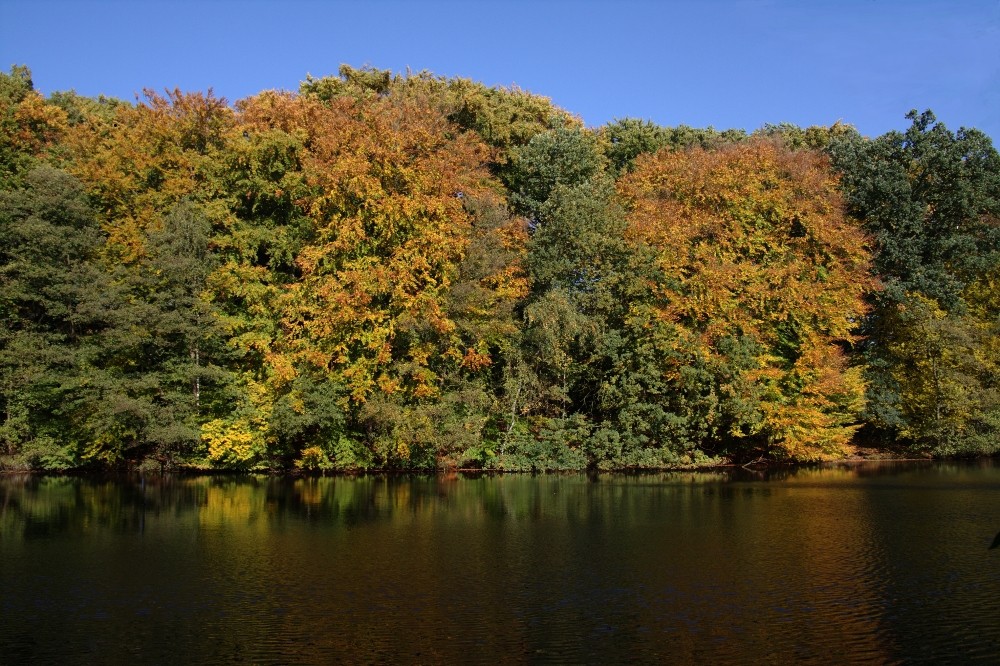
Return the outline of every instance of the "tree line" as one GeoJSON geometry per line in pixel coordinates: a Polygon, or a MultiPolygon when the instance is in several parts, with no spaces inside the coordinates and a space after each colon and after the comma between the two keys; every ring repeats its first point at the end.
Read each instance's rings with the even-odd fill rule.
{"type": "Polygon", "coordinates": [[[822,128],[770,124],[754,132],[673,127],[627,118],[593,129],[539,95],[426,73],[403,75],[344,66],[336,77],[307,78],[296,92],[267,91],[231,105],[211,93],[151,92],[135,103],[68,92],[41,97],[24,66],[0,77],[0,468],[57,470],[135,466],[268,470],[425,469],[463,467],[504,470],[661,468],[759,460],[831,461],[862,447],[938,455],[982,455],[1000,450],[1000,159],[988,136],[974,129],[948,130],[930,111],[909,113],[910,128],[869,139],[844,123],[822,128]]]}

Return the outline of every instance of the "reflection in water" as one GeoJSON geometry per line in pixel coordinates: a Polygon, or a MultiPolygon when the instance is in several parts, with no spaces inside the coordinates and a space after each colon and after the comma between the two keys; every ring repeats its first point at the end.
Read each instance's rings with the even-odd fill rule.
{"type": "Polygon", "coordinates": [[[1000,504],[1000,470],[990,465],[882,464],[747,472],[577,476],[369,476],[354,478],[174,477],[99,481],[63,478],[7,477],[0,479],[0,663],[41,661],[440,662],[600,662],[625,660],[689,662],[990,661],[1000,657],[1000,558],[989,547],[1000,504]]]}

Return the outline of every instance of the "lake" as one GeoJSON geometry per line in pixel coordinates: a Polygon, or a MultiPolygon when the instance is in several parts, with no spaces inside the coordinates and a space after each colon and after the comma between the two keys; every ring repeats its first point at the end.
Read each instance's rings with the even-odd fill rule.
{"type": "Polygon", "coordinates": [[[1000,548],[989,549],[1000,528],[1000,463],[878,463],[780,470],[627,475],[387,476],[293,479],[234,476],[95,479],[0,476],[0,663],[58,662],[288,663],[829,663],[1000,662],[1000,548]]]}

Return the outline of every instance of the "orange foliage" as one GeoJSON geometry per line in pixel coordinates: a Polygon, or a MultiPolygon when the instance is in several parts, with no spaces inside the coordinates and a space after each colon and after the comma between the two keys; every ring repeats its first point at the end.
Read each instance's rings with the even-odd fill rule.
{"type": "Polygon", "coordinates": [[[120,105],[110,122],[93,116],[70,131],[66,140],[73,155],[68,169],[85,183],[98,210],[103,214],[111,245],[123,261],[133,261],[144,253],[143,233],[157,226],[162,215],[185,198],[201,198],[211,193],[212,154],[222,147],[227,130],[233,125],[233,115],[223,99],[200,93],[182,93],[176,90],[163,97],[146,90],[147,103],[132,107],[120,105]]]}
{"type": "Polygon", "coordinates": [[[250,132],[281,131],[299,138],[303,145],[302,166],[311,192],[297,202],[312,220],[312,236],[295,261],[302,277],[288,286],[278,306],[282,325],[281,354],[330,372],[348,386],[353,399],[362,403],[374,391],[393,394],[401,390],[417,400],[437,395],[435,364],[446,358],[475,371],[488,362],[469,355],[446,308],[445,297],[454,280],[472,234],[471,218],[462,201],[467,197],[492,195],[485,164],[488,150],[473,134],[459,133],[437,110],[409,101],[337,98],[326,105],[312,98],[269,92],[240,104],[240,126],[250,132]]]}
{"type": "Polygon", "coordinates": [[[38,155],[57,144],[68,127],[66,113],[58,107],[47,103],[37,92],[32,91],[19,103],[14,111],[14,124],[16,131],[12,138],[19,145],[19,149],[38,155]]]}
{"type": "Polygon", "coordinates": [[[665,151],[638,159],[635,172],[623,178],[619,186],[630,207],[628,235],[632,243],[655,247],[666,280],[655,286],[659,316],[690,331],[709,355],[719,356],[718,341],[727,336],[752,338],[761,350],[754,370],[743,373],[760,392],[760,431],[741,435],[765,435],[779,453],[802,459],[841,454],[853,430],[849,424],[861,403],[863,387],[858,372],[847,367],[842,346],[853,341],[851,329],[864,312],[863,294],[874,287],[865,236],[846,215],[826,159],[811,151],[792,151],[764,140],[714,150],[665,151]]]}

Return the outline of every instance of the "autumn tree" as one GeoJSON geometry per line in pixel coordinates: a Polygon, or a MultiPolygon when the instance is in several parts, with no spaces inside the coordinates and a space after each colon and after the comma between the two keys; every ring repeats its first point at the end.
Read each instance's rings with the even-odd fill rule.
{"type": "Polygon", "coordinates": [[[47,103],[41,95],[35,91],[30,70],[24,66],[12,66],[9,73],[0,73],[0,185],[9,186],[20,184],[20,176],[36,166],[36,158],[43,158],[59,145],[67,126],[67,117],[65,112],[57,106],[47,103]]]}
{"type": "Polygon", "coordinates": [[[145,233],[156,227],[165,213],[184,200],[206,202],[215,198],[214,179],[215,158],[232,123],[232,114],[225,100],[208,93],[183,93],[176,90],[164,96],[146,90],[146,102],[135,106],[116,105],[111,113],[96,113],[77,123],[67,135],[66,145],[70,152],[67,168],[84,182],[109,235],[109,250],[117,261],[132,263],[143,255],[145,233]]]}
{"type": "Polygon", "coordinates": [[[492,407],[487,389],[493,352],[503,345],[512,325],[502,323],[523,283],[511,262],[519,242],[517,229],[503,211],[485,168],[487,150],[472,133],[459,133],[438,108],[403,96],[303,96],[269,93],[241,103],[232,150],[236,160],[226,187],[236,195],[230,236],[219,240],[225,260],[210,281],[239,345],[261,359],[265,371],[246,375],[244,400],[230,418],[208,423],[206,435],[211,455],[221,461],[269,450],[310,467],[347,467],[372,464],[426,467],[459,463],[467,449],[478,447],[492,407]]]}
{"type": "Polygon", "coordinates": [[[328,102],[337,98],[368,99],[380,97],[404,100],[435,108],[453,124],[455,130],[471,132],[493,149],[486,160],[494,174],[502,178],[511,170],[514,150],[529,143],[534,136],[559,126],[583,126],[579,119],[552,104],[548,98],[525,91],[517,87],[490,87],[468,79],[440,77],[426,71],[402,75],[367,67],[358,69],[342,64],[338,76],[316,78],[309,76],[300,87],[300,92],[305,96],[328,102]]]}
{"type": "Polygon", "coordinates": [[[792,152],[767,141],[755,141],[714,150],[664,151],[638,160],[635,172],[624,178],[619,186],[630,207],[628,234],[633,243],[655,248],[663,282],[654,286],[656,318],[670,329],[665,343],[691,358],[690,364],[671,362],[662,370],[683,393],[691,382],[705,382],[705,374],[691,369],[704,368],[712,378],[711,391],[699,391],[710,440],[726,443],[727,452],[742,459],[760,452],[799,460],[842,455],[855,429],[864,389],[857,369],[849,367],[844,349],[854,341],[852,327],[864,315],[863,294],[873,287],[864,235],[847,217],[826,161],[813,152],[792,152]]]}

